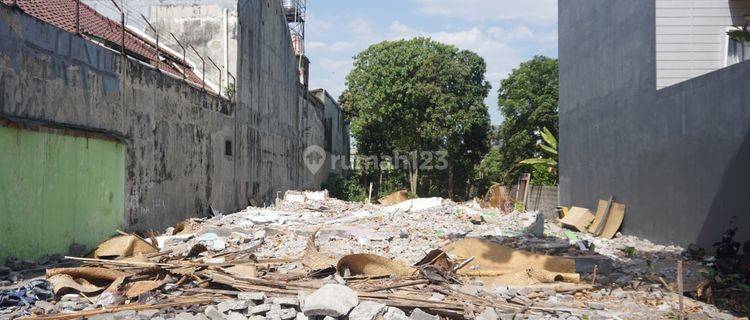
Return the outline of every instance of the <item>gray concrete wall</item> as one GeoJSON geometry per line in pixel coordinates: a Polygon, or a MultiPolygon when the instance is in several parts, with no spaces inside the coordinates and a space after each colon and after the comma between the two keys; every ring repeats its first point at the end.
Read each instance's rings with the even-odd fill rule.
{"type": "Polygon", "coordinates": [[[243,178],[242,183],[249,184],[252,200],[258,204],[271,202],[278,192],[296,188],[317,189],[325,178],[322,171],[314,175],[306,169],[302,160],[302,154],[307,146],[323,144],[324,133],[322,123],[324,112],[319,104],[316,108],[314,100],[297,81],[297,63],[291,43],[288,27],[279,0],[243,0],[238,3],[239,28],[240,40],[238,49],[241,54],[238,59],[238,116],[237,134],[247,152],[248,162],[240,164],[247,167],[250,173],[248,179],[243,178]]]}
{"type": "Polygon", "coordinates": [[[236,209],[240,204],[234,198],[224,196],[234,192],[232,178],[235,174],[232,158],[223,155],[224,140],[234,137],[234,105],[139,63],[4,6],[0,7],[0,114],[56,122],[116,132],[128,136],[126,151],[126,227],[133,229],[160,228],[187,217],[206,212],[209,206],[222,210],[236,209]]]}
{"type": "Polygon", "coordinates": [[[317,89],[310,92],[318,99],[323,102],[325,110],[325,120],[326,140],[324,148],[328,154],[328,166],[333,173],[340,175],[346,175],[349,165],[350,143],[349,126],[344,117],[344,114],[336,99],[323,89],[317,89]]]}
{"type": "Polygon", "coordinates": [[[302,152],[310,144],[322,145],[324,136],[324,107],[297,83],[296,63],[287,28],[277,0],[243,1],[242,31],[238,105],[236,105],[150,67],[4,6],[0,6],[0,115],[47,121],[96,129],[126,136],[126,228],[133,230],[161,229],[183,219],[206,214],[210,206],[223,212],[232,212],[250,205],[272,204],[277,193],[290,189],[318,189],[327,172],[314,175],[305,169],[302,162],[302,152]],[[232,143],[232,156],[225,155],[225,142],[232,143]]]}
{"type": "Polygon", "coordinates": [[[750,173],[750,167],[741,165],[750,161],[750,73],[750,63],[745,62],[698,77],[665,89],[656,91],[655,4],[653,0],[610,1],[602,0],[559,0],[560,113],[560,201],[562,205],[577,205],[595,209],[597,200],[614,196],[616,200],[628,205],[622,232],[649,238],[656,242],[681,244],[698,243],[709,248],[729,226],[740,227],[739,240],[750,240],[750,202],[745,201],[750,173]]]}
{"type": "MultiPolygon", "coordinates": [[[[171,48],[177,50],[181,50],[178,44],[168,35],[172,32],[184,45],[189,44],[196,48],[203,56],[207,56],[224,68],[224,7],[218,4],[161,4],[151,3],[148,16],[159,32],[163,35],[160,40],[171,48]]],[[[228,12],[227,42],[229,59],[227,66],[230,73],[236,77],[237,47],[238,37],[236,3],[228,12]]],[[[221,76],[225,88],[227,81],[227,76],[221,73],[208,61],[206,67],[206,79],[218,85],[221,76]]],[[[189,52],[188,57],[195,63],[200,64],[201,62],[195,55],[189,52]]],[[[147,34],[152,34],[151,30],[146,28],[147,34]]],[[[196,66],[201,69],[202,65],[196,66]]],[[[148,6],[148,2],[143,4],[148,6]]]]}

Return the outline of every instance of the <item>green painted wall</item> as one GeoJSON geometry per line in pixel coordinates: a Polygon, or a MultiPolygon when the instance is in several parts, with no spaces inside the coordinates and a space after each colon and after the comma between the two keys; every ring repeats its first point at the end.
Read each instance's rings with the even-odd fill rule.
{"type": "Polygon", "coordinates": [[[124,146],[120,143],[92,138],[26,130],[0,126],[0,264],[9,256],[35,260],[47,253],[66,253],[71,243],[79,243],[91,248],[100,241],[111,237],[124,222],[124,146]]]}

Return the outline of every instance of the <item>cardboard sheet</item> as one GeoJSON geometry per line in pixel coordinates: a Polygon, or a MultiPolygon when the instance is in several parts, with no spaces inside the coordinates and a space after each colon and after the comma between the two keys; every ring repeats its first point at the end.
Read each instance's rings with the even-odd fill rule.
{"type": "Polygon", "coordinates": [[[590,223],[591,224],[595,217],[588,209],[584,208],[576,207],[572,207],[564,218],[560,220],[564,227],[570,228],[576,230],[580,232],[585,232],[590,223]]]}

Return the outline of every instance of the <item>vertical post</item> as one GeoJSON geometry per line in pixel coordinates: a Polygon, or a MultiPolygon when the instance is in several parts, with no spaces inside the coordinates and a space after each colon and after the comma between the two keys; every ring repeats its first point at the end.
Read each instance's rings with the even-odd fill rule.
{"type": "Polygon", "coordinates": [[[679,320],[683,320],[685,316],[684,309],[684,304],[683,299],[684,295],[683,272],[683,261],[678,259],[677,264],[677,284],[678,286],[677,291],[679,302],[679,320]]]}
{"type": "MultiPolygon", "coordinates": [[[[174,34],[170,32],[170,34],[177,44],[182,48],[183,60],[183,68],[187,67],[186,54],[186,48],[177,38],[174,34]]],[[[187,80],[186,79],[186,73],[183,69],[182,73],[183,77],[183,81],[187,80]]]]}
{"type": "Polygon", "coordinates": [[[202,89],[205,90],[205,67],[206,65],[205,60],[192,45],[188,45],[195,53],[199,58],[202,62],[202,89]]]}
{"type": "MultiPolygon", "coordinates": [[[[227,75],[223,79],[229,80],[228,74],[229,70],[229,14],[229,10],[225,8],[224,11],[223,35],[224,51],[223,61],[224,71],[227,75]]],[[[228,82],[227,84],[226,86],[228,86],[228,82]]]]}
{"type": "Polygon", "coordinates": [[[79,35],[81,35],[80,16],[80,4],[81,0],[76,0],[76,33],[79,35]]]}
{"type": "Polygon", "coordinates": [[[222,82],[222,72],[223,72],[220,66],[217,64],[208,56],[206,58],[211,62],[218,71],[219,73],[219,88],[218,93],[220,97],[222,94],[222,87],[223,89],[222,82]]]}
{"type": "Polygon", "coordinates": [[[142,18],[152,30],[154,32],[156,41],[156,61],[155,66],[159,71],[160,56],[159,35],[159,34],[157,30],[149,21],[143,14],[140,14],[142,18]]]}
{"type": "Polygon", "coordinates": [[[114,5],[121,15],[121,26],[122,30],[121,35],[121,54],[125,55],[125,14],[123,10],[120,7],[115,0],[110,0],[114,5]]]}

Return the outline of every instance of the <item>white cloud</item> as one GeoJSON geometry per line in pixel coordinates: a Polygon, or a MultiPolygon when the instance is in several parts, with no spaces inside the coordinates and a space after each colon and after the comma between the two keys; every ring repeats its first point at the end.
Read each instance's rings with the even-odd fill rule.
{"type": "Polygon", "coordinates": [[[425,14],[459,18],[471,21],[492,21],[521,20],[527,22],[531,22],[548,23],[555,22],[557,18],[557,0],[463,0],[459,1],[455,0],[416,0],[421,12],[425,14]]]}

